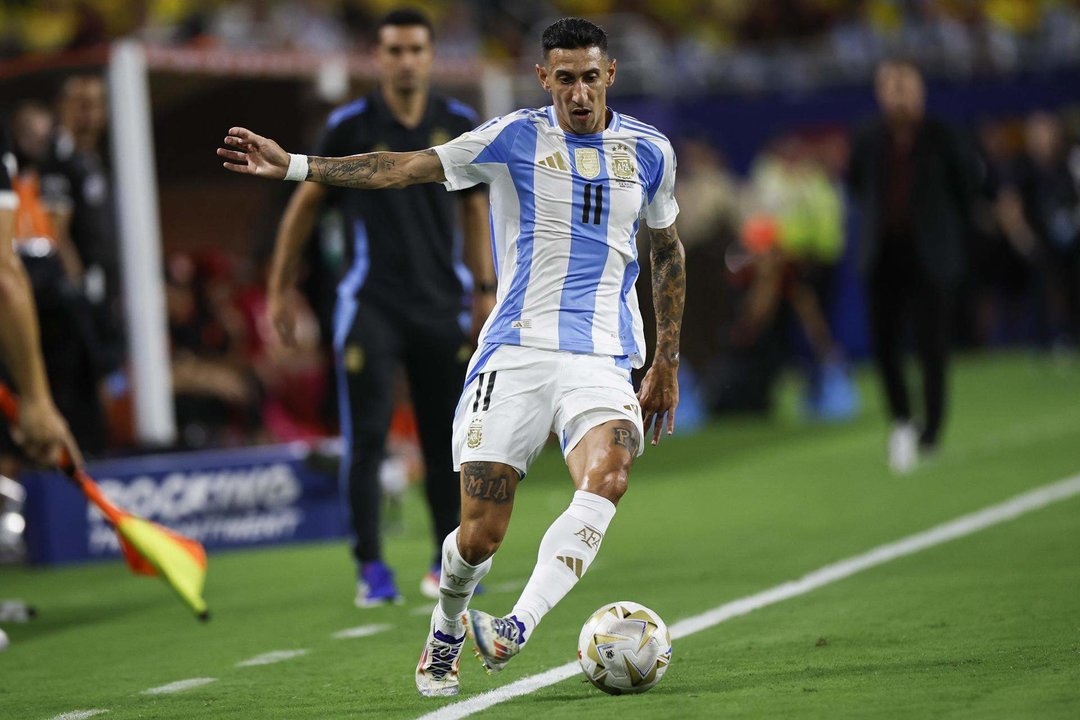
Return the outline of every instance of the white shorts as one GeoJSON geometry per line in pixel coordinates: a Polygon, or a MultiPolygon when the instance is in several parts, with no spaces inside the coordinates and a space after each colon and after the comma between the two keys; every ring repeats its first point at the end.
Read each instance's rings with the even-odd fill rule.
{"type": "Polygon", "coordinates": [[[508,345],[485,345],[478,349],[470,362],[468,380],[456,410],[453,428],[453,451],[454,469],[459,470],[462,463],[480,461],[498,462],[510,465],[523,477],[553,431],[558,438],[565,458],[591,428],[613,420],[630,420],[638,430],[638,455],[644,448],[641,412],[630,378],[629,364],[621,365],[614,357],[508,345]]]}

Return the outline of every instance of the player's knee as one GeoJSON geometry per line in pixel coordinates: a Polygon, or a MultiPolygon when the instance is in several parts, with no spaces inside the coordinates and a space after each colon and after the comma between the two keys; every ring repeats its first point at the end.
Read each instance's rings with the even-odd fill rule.
{"type": "Polygon", "coordinates": [[[599,468],[589,474],[588,483],[589,491],[607,499],[615,505],[628,490],[629,467],[620,463],[599,468]]]}
{"type": "Polygon", "coordinates": [[[489,524],[463,521],[458,531],[458,550],[463,560],[470,565],[478,565],[494,555],[501,544],[505,533],[503,529],[489,524]]]}

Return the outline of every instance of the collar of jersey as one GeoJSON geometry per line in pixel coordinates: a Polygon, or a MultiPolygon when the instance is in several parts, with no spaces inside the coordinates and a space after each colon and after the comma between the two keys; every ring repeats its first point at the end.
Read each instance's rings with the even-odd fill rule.
{"type": "Polygon", "coordinates": [[[569,133],[562,129],[558,122],[554,105],[550,105],[545,108],[545,112],[549,123],[549,127],[559,133],[571,138],[585,140],[593,139],[601,137],[605,132],[610,131],[614,132],[620,130],[621,126],[621,115],[609,107],[604,109],[611,111],[612,116],[609,125],[599,132],[590,134],[583,134],[569,133]]]}

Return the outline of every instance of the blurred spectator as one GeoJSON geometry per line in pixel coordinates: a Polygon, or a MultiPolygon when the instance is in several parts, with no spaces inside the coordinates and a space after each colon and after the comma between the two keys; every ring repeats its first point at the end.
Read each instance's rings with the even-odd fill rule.
{"type": "Polygon", "coordinates": [[[14,243],[30,278],[39,319],[42,353],[56,405],[66,419],[78,443],[88,455],[99,454],[105,446],[105,430],[99,388],[103,374],[98,351],[99,342],[89,305],[77,286],[82,277],[82,264],[66,233],[71,209],[45,197],[42,192],[41,167],[48,154],[54,123],[48,109],[38,103],[24,103],[16,108],[11,121],[13,152],[5,157],[19,203],[15,218],[14,243]]]}
{"type": "Polygon", "coordinates": [[[332,429],[325,419],[324,407],[331,390],[328,359],[323,353],[318,320],[303,295],[293,288],[288,302],[296,314],[295,344],[284,344],[272,327],[268,313],[265,275],[268,269],[269,258],[265,257],[259,279],[240,291],[237,297],[237,306],[242,314],[246,328],[245,358],[250,363],[263,390],[261,420],[270,440],[277,442],[300,440],[309,441],[332,434],[332,429]]]}
{"type": "MultiPolygon", "coordinates": [[[[531,75],[533,48],[526,39],[537,25],[554,15],[587,15],[603,23],[632,53],[614,47],[624,86],[669,94],[710,87],[774,88],[780,86],[802,89],[846,79],[863,79],[889,51],[903,50],[940,75],[1008,74],[1025,69],[1045,69],[1075,64],[1080,58],[1080,4],[1073,0],[962,0],[854,0],[701,0],[679,4],[667,0],[530,0],[458,0],[446,3],[427,2],[448,61],[480,56],[513,62],[531,75]],[[668,82],[675,68],[681,81],[668,82]]],[[[99,0],[46,0],[0,4],[0,53],[7,55],[85,47],[132,35],[155,44],[213,45],[271,51],[285,49],[324,53],[368,49],[355,40],[395,4],[384,0],[244,0],[204,3],[187,0],[144,0],[122,3],[99,0]]]]}
{"type": "Polygon", "coordinates": [[[259,392],[251,367],[243,353],[244,341],[244,318],[234,304],[227,259],[209,252],[200,263],[187,254],[175,253],[167,259],[166,302],[172,351],[172,369],[178,429],[182,446],[195,448],[242,444],[257,439],[253,433],[259,428],[259,392]]]}
{"type": "Polygon", "coordinates": [[[1025,125],[1025,151],[1018,160],[1014,178],[1015,187],[1023,208],[1023,218],[1035,240],[1032,254],[1036,257],[1042,299],[1039,316],[1039,340],[1043,345],[1073,349],[1080,334],[1080,196],[1078,192],[1080,177],[1074,176],[1069,163],[1062,121],[1050,113],[1038,112],[1030,116],[1025,125]]]}
{"type": "Polygon", "coordinates": [[[974,172],[956,137],[943,122],[925,116],[925,89],[920,71],[910,61],[890,60],[879,65],[874,86],[883,117],[861,130],[853,147],[848,185],[862,217],[863,270],[868,282],[871,331],[893,426],[889,442],[889,462],[893,472],[904,473],[914,469],[920,452],[932,455],[938,447],[945,406],[950,311],[956,288],[965,273],[964,251],[974,197],[974,172]],[[904,375],[904,348],[909,325],[913,328],[922,373],[924,402],[922,423],[916,427],[904,375]]]}
{"type": "Polygon", "coordinates": [[[989,215],[988,220],[976,224],[971,250],[975,342],[981,344],[1014,342],[1028,339],[1027,317],[1032,309],[1031,296],[1037,240],[1024,218],[1022,200],[1011,179],[1013,175],[1014,152],[1009,123],[1005,121],[984,120],[977,129],[981,168],[979,179],[980,215],[989,215]]]}
{"type": "Polygon", "coordinates": [[[844,366],[844,353],[833,337],[828,318],[833,282],[833,267],[843,251],[843,213],[839,189],[830,178],[811,144],[804,138],[790,134],[773,143],[752,167],[747,207],[751,214],[744,229],[743,244],[750,252],[754,273],[739,328],[746,342],[759,336],[769,324],[781,320],[780,305],[786,302],[810,347],[806,409],[812,417],[832,420],[848,417],[856,410],[856,397],[844,366]]]}
{"type": "Polygon", "coordinates": [[[14,238],[15,244],[48,246],[49,251],[58,255],[68,280],[74,283],[81,282],[83,267],[77,252],[71,243],[69,233],[71,206],[63,197],[50,196],[42,181],[42,169],[48,158],[54,122],[51,112],[42,104],[29,101],[19,105],[12,114],[11,123],[12,146],[16,171],[12,173],[12,185],[21,202],[16,215],[14,238]]]}
{"type": "Polygon", "coordinates": [[[52,203],[69,211],[68,234],[83,270],[81,288],[92,306],[103,355],[101,364],[111,372],[122,364],[123,342],[120,331],[118,246],[110,177],[102,147],[107,126],[107,103],[105,82],[99,75],[72,75],[64,80],[57,97],[57,125],[48,159],[41,165],[43,195],[52,203]]]}

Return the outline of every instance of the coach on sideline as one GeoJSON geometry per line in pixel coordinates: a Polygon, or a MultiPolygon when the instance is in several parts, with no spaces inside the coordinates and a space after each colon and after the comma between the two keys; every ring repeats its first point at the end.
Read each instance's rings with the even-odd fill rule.
{"type": "MultiPolygon", "coordinates": [[[[349,268],[339,285],[333,335],[342,430],[345,442],[342,473],[347,482],[359,575],[356,605],[364,607],[400,600],[391,570],[383,562],[379,533],[381,492],[379,478],[393,408],[395,369],[402,362],[408,378],[426,470],[426,492],[433,523],[433,565],[420,584],[424,595],[438,598],[440,551],[444,538],[457,527],[460,508],[459,480],[451,457],[452,423],[472,346],[494,303],[495,277],[490,251],[487,195],[477,190],[451,193],[436,185],[374,191],[330,188],[316,183],[301,183],[291,198],[279,228],[268,286],[270,321],[287,346],[292,344],[295,319],[292,308],[302,247],[312,231],[324,201],[339,205],[347,221],[349,268]],[[455,209],[459,204],[462,233],[455,230],[455,209]],[[471,290],[471,311],[465,305],[471,290]]],[[[401,9],[388,14],[377,24],[375,56],[381,82],[373,92],[332,112],[316,153],[332,157],[379,150],[412,151],[435,146],[474,128],[478,116],[462,102],[428,93],[434,53],[434,33],[429,19],[416,10],[401,9]]]]}

